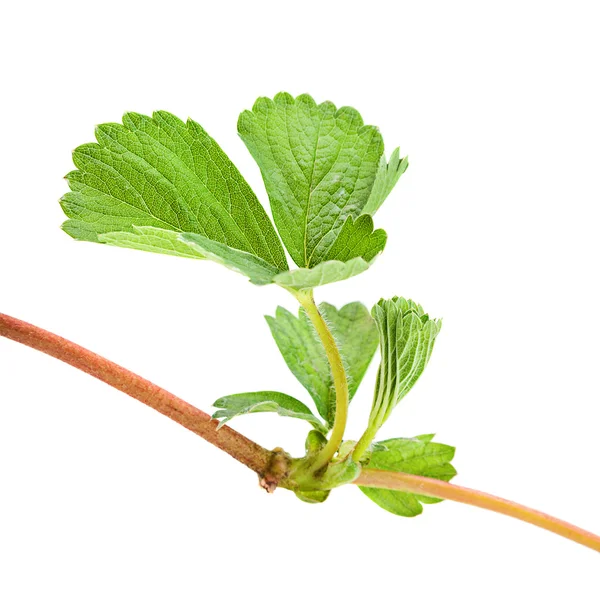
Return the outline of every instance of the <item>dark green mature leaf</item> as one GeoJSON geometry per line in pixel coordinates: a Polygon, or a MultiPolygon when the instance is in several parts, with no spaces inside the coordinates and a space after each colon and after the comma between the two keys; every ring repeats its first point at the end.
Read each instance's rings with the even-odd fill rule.
{"type": "MultiPolygon", "coordinates": [[[[419,435],[414,438],[396,438],[377,443],[372,453],[368,464],[369,468],[419,475],[449,481],[456,475],[456,471],[450,463],[454,456],[455,448],[447,445],[432,442],[434,435],[419,435]]],[[[432,504],[442,501],[440,499],[392,490],[359,486],[361,490],[372,500],[383,508],[397,515],[409,517],[415,516],[423,512],[422,503],[432,504]]]]}
{"type": "Polygon", "coordinates": [[[373,307],[372,314],[377,324],[380,340],[381,360],[369,422],[369,429],[376,432],[387,419],[394,408],[412,388],[422,373],[430,358],[436,338],[441,328],[441,320],[431,319],[424,312],[421,306],[411,300],[395,297],[390,300],[381,300],[373,307]]]}
{"type": "Polygon", "coordinates": [[[367,214],[374,215],[395,186],[401,175],[405,172],[409,165],[407,157],[400,158],[400,149],[396,148],[392,153],[390,157],[389,163],[385,161],[385,156],[382,156],[375,181],[372,188],[368,201],[363,210],[363,214],[367,214]]]}
{"type": "MultiPolygon", "coordinates": [[[[323,348],[306,313],[301,308],[298,318],[280,306],[275,317],[266,317],[273,336],[289,368],[311,395],[321,416],[331,425],[335,412],[335,391],[328,361],[323,348]]],[[[377,347],[378,341],[378,334],[376,326],[367,309],[360,302],[353,302],[339,309],[327,303],[322,303],[319,307],[335,338],[344,362],[349,384],[349,397],[352,399],[365,373],[377,347]]]]}
{"type": "Polygon", "coordinates": [[[97,142],[77,147],[72,156],[77,169],[66,177],[72,190],[63,197],[61,204],[69,219],[62,227],[76,239],[107,243],[181,255],[181,248],[169,234],[141,232],[133,227],[151,227],[183,233],[195,233],[234,249],[254,255],[278,271],[288,270],[282,245],[268,217],[248,184],[223,151],[198,123],[189,120],[185,123],[167,112],[154,112],[152,118],[135,113],[125,113],[122,125],[111,123],[98,126],[96,130],[97,142]],[[117,236],[114,232],[128,232],[130,236],[117,236]]]}
{"type": "Polygon", "coordinates": [[[364,125],[360,115],[354,108],[344,107],[337,109],[330,101],[317,105],[309,95],[304,94],[294,98],[286,93],[279,93],[274,99],[258,98],[251,111],[243,111],[238,122],[239,134],[260,167],[270,201],[275,223],[285,245],[296,264],[301,267],[311,267],[326,260],[330,250],[348,217],[358,218],[367,202],[377,174],[383,150],[383,141],[377,127],[364,125]]]}
{"type": "Polygon", "coordinates": [[[213,406],[220,409],[211,416],[216,419],[221,419],[220,427],[233,418],[240,415],[263,412],[274,412],[281,416],[303,419],[307,421],[319,431],[326,433],[327,429],[305,404],[286,394],[272,391],[257,392],[236,394],[222,397],[216,401],[213,406]]]}

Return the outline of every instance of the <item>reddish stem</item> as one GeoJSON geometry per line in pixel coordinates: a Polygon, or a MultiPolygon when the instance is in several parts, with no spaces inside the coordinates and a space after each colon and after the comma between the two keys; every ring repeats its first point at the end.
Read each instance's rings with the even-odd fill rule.
{"type": "MultiPolygon", "coordinates": [[[[30,324],[0,313],[0,335],[28,346],[52,356],[89,374],[151,407],[207,440],[259,474],[261,478],[261,485],[272,492],[279,483],[284,486],[290,485],[285,479],[288,466],[288,458],[280,448],[271,452],[225,425],[217,430],[218,422],[207,414],[147,380],[100,356],[70,341],[30,324]]],[[[430,478],[401,473],[364,469],[354,483],[359,485],[405,491],[433,497],[448,499],[502,513],[546,529],[600,552],[600,537],[570,524],[540,512],[504,499],[430,478]]]]}
{"type": "Polygon", "coordinates": [[[268,471],[272,458],[272,453],[229,427],[224,426],[217,430],[218,422],[202,411],[160,387],[122,367],[68,340],[30,324],[0,313],[0,335],[45,353],[89,374],[151,407],[185,427],[229,454],[234,458],[262,476],[268,471]]]}

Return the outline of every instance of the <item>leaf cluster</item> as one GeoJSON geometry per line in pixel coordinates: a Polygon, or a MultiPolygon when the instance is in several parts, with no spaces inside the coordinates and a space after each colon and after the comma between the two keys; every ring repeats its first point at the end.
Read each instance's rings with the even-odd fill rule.
{"type": "MultiPolygon", "coordinates": [[[[212,260],[246,276],[256,285],[278,284],[300,299],[301,307],[297,315],[281,307],[266,322],[288,368],[305,389],[317,412],[289,394],[270,390],[232,394],[216,400],[214,417],[223,423],[242,415],[269,411],[310,423],[305,456],[295,461],[292,486],[301,499],[315,503],[326,499],[331,489],[355,478],[364,466],[449,479],[456,473],[450,463],[454,449],[434,442],[431,435],[374,442],[375,435],[402,398],[410,391],[428,363],[441,323],[428,317],[419,304],[399,297],[381,301],[370,311],[358,301],[339,308],[322,302],[310,319],[306,310],[314,288],[364,273],[386,246],[387,233],[375,228],[373,218],[409,165],[397,147],[386,160],[380,129],[365,124],[357,110],[346,106],[338,109],[332,102],[316,103],[310,95],[277,94],[273,99],[261,98],[238,118],[238,133],[260,169],[269,201],[272,220],[236,166],[203,127],[189,118],[186,122],[163,110],[149,116],[126,112],[121,123],[108,123],[96,127],[96,141],[78,147],[72,155],[76,169],[66,176],[70,190],[60,201],[67,218],[62,228],[75,239],[193,259],[212,260]],[[345,426],[345,414],[379,346],[381,356],[369,424],[359,441],[339,441],[322,468],[314,467],[345,426]],[[320,319],[336,341],[330,349],[313,322],[320,319]],[[336,369],[331,360],[331,352],[342,358],[336,369]]],[[[414,516],[422,510],[421,503],[432,501],[411,494],[363,488],[365,494],[385,509],[402,516],[414,516]]]]}

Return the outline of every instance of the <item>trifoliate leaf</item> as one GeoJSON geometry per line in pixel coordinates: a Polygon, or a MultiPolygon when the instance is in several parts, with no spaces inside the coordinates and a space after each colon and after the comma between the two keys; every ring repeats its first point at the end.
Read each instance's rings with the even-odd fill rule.
{"type": "Polygon", "coordinates": [[[380,229],[373,231],[374,227],[372,217],[366,214],[361,216],[356,220],[352,217],[348,217],[333,244],[330,248],[326,256],[326,261],[333,260],[347,261],[357,257],[361,257],[368,262],[375,258],[385,247],[387,239],[387,235],[384,230],[380,229]]]}
{"type": "Polygon", "coordinates": [[[357,257],[345,262],[334,260],[323,262],[311,268],[301,268],[287,271],[279,274],[274,277],[274,282],[283,287],[290,288],[296,290],[305,290],[328,284],[344,280],[359,274],[365,271],[371,266],[372,262],[367,262],[362,257],[357,257]]]}
{"type": "MultiPolygon", "coordinates": [[[[454,456],[455,450],[452,446],[432,442],[434,435],[422,435],[414,438],[396,438],[377,443],[368,463],[369,468],[406,473],[435,478],[444,481],[449,481],[456,475],[456,471],[450,463],[454,456]]],[[[406,492],[359,486],[361,490],[372,500],[383,508],[397,515],[409,517],[415,516],[423,512],[422,503],[432,504],[442,501],[440,499],[417,495],[406,492]]]]}
{"type": "MultiPolygon", "coordinates": [[[[301,308],[298,318],[280,306],[275,317],[266,317],[273,336],[289,368],[313,398],[319,413],[331,427],[335,412],[335,392],[329,364],[324,350],[306,313],[301,308]]],[[[327,303],[321,303],[319,307],[335,338],[344,363],[349,386],[349,398],[352,399],[365,373],[377,347],[379,337],[376,326],[367,309],[360,302],[353,302],[339,309],[327,303]]]]}
{"type": "Polygon", "coordinates": [[[327,432],[327,428],[323,424],[310,410],[305,404],[286,394],[272,391],[257,392],[236,394],[223,397],[214,402],[213,406],[220,409],[213,414],[213,418],[222,420],[220,426],[235,417],[246,414],[265,412],[274,412],[281,416],[303,419],[307,421],[320,432],[327,432]]]}
{"type": "Polygon", "coordinates": [[[373,307],[372,314],[377,324],[380,340],[381,361],[377,378],[373,403],[369,420],[369,429],[374,432],[381,427],[399,401],[410,391],[422,373],[430,358],[436,338],[441,328],[441,321],[429,318],[420,305],[403,298],[394,297],[390,300],[381,300],[373,307]]]}
{"type": "Polygon", "coordinates": [[[377,127],[365,126],[359,112],[349,107],[336,108],[330,101],[318,104],[306,93],[295,98],[286,93],[279,93],[274,99],[258,98],[251,111],[243,111],[238,122],[238,132],[260,168],[270,200],[274,220],[283,241],[294,261],[299,267],[311,267],[324,261],[348,217],[358,218],[367,203],[378,169],[383,150],[383,141],[377,127]]]}
{"type": "Polygon", "coordinates": [[[167,234],[140,234],[134,227],[151,227],[183,233],[196,233],[234,249],[254,255],[278,271],[288,270],[282,245],[272,224],[249,185],[223,151],[198,123],[189,120],[185,123],[167,112],[159,111],[152,118],[135,113],[125,113],[122,125],[111,123],[98,126],[96,130],[97,142],[77,147],[72,156],[77,169],[66,176],[72,191],[64,195],[61,204],[69,219],[64,225],[65,231],[77,239],[122,245],[171,254],[182,249],[167,234]],[[109,235],[100,240],[99,235],[129,232],[132,236],[109,235]],[[141,235],[143,240],[133,239],[141,235]]]}
{"type": "Polygon", "coordinates": [[[374,215],[395,186],[401,175],[405,172],[409,165],[407,157],[400,158],[400,149],[396,148],[392,153],[388,164],[382,155],[376,177],[367,203],[363,209],[363,214],[367,214],[374,215]]]}

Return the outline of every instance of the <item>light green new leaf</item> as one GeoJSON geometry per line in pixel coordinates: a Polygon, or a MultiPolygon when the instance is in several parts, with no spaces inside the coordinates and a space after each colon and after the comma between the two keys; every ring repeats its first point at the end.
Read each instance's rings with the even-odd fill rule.
{"type": "Polygon", "coordinates": [[[395,297],[390,300],[381,300],[373,307],[372,314],[377,324],[380,340],[381,360],[369,422],[369,430],[375,433],[387,419],[393,409],[412,388],[426,367],[432,352],[435,340],[441,328],[441,320],[431,319],[424,312],[421,306],[411,300],[395,297]]]}
{"type": "MultiPolygon", "coordinates": [[[[266,317],[273,336],[289,368],[310,394],[316,405],[319,413],[331,426],[335,413],[335,391],[328,361],[323,348],[306,313],[301,308],[298,318],[282,307],[278,307],[275,317],[266,317]]],[[[353,397],[377,348],[378,336],[377,328],[366,307],[357,301],[338,309],[327,303],[320,304],[319,308],[329,325],[338,345],[344,363],[349,385],[349,398],[353,397]]]]}
{"type": "Polygon", "coordinates": [[[304,311],[300,310],[298,318],[282,307],[278,307],[275,317],[265,316],[267,322],[277,345],[288,367],[313,398],[319,414],[327,421],[329,420],[329,411],[328,400],[332,383],[328,361],[323,349],[309,320],[304,311]]]}
{"type": "Polygon", "coordinates": [[[167,234],[142,234],[133,227],[151,227],[183,233],[197,233],[209,239],[253,255],[273,266],[276,271],[287,271],[287,264],[282,246],[272,224],[249,185],[223,151],[198,123],[189,120],[185,123],[167,112],[154,112],[152,118],[135,113],[125,113],[122,124],[111,123],[98,126],[96,132],[97,143],[81,145],[72,153],[77,170],[66,175],[71,191],[62,198],[61,205],[69,219],[64,225],[65,231],[77,239],[136,247],[157,252],[178,253],[182,248],[167,234]],[[115,232],[130,232],[132,236],[108,236],[100,240],[99,236],[115,232]]]}
{"type": "Polygon", "coordinates": [[[383,141],[377,127],[364,125],[360,115],[354,108],[344,107],[337,109],[330,101],[317,105],[309,95],[304,94],[294,98],[286,93],[279,93],[274,99],[258,98],[251,111],[244,111],[239,117],[238,132],[260,168],[270,200],[274,220],[283,241],[296,264],[301,267],[311,267],[324,261],[348,217],[358,218],[367,203],[378,169],[383,150],[383,141]]]}
{"type": "Polygon", "coordinates": [[[231,248],[223,244],[208,239],[198,234],[180,234],[179,239],[188,244],[200,254],[248,277],[253,284],[260,285],[275,283],[287,288],[296,290],[307,289],[342,280],[360,273],[371,265],[360,258],[352,259],[346,262],[337,261],[328,261],[310,269],[297,269],[278,272],[273,266],[252,254],[231,248]]]}
{"type": "Polygon", "coordinates": [[[407,157],[400,158],[400,149],[396,148],[392,153],[388,164],[382,155],[376,178],[374,183],[367,203],[363,209],[363,214],[367,214],[374,215],[395,186],[401,175],[405,172],[409,165],[407,157]]]}
{"type": "MultiPolygon", "coordinates": [[[[338,310],[334,305],[323,302],[318,306],[324,318],[329,325],[340,351],[344,364],[346,375],[348,380],[349,398],[352,399],[356,392],[376,351],[379,341],[379,336],[376,326],[367,309],[361,302],[354,302],[347,304],[338,310]]],[[[332,406],[335,401],[333,387],[331,385],[329,402],[332,406]]]]}
{"type": "Polygon", "coordinates": [[[219,263],[230,269],[247,276],[251,282],[257,285],[265,285],[273,282],[275,276],[279,272],[272,265],[253,254],[232,248],[219,242],[211,240],[198,234],[190,233],[185,234],[180,234],[181,241],[206,257],[219,263]]]}
{"type": "Polygon", "coordinates": [[[280,273],[274,277],[274,282],[284,287],[296,290],[310,289],[316,287],[344,280],[359,274],[365,271],[371,266],[372,262],[368,262],[359,256],[346,262],[335,260],[327,261],[319,264],[311,268],[300,268],[280,273]]]}
{"type": "MultiPolygon", "coordinates": [[[[291,289],[306,289],[333,282],[358,274],[370,266],[361,259],[351,260],[346,263],[338,261],[331,261],[318,265],[312,269],[297,269],[289,271],[279,271],[272,265],[253,254],[232,248],[226,245],[207,238],[199,234],[184,233],[147,226],[134,226],[131,231],[98,234],[99,241],[110,245],[196,259],[210,259],[248,277],[255,285],[264,285],[275,283],[291,289]]],[[[70,226],[70,220],[65,225],[70,226]]]]}
{"type": "Polygon", "coordinates": [[[221,420],[220,427],[233,418],[241,415],[262,412],[274,412],[282,416],[302,419],[308,421],[316,430],[326,433],[327,429],[323,424],[310,410],[305,404],[286,394],[272,391],[257,392],[236,394],[222,397],[215,402],[213,406],[220,409],[213,414],[213,418],[221,420]]]}
{"type": "MultiPolygon", "coordinates": [[[[454,456],[455,448],[447,445],[432,442],[434,435],[423,435],[413,438],[396,438],[377,443],[368,463],[369,468],[406,473],[434,478],[444,481],[450,481],[456,474],[456,470],[450,463],[454,456]]],[[[372,500],[381,507],[397,515],[409,517],[415,516],[422,513],[422,503],[433,504],[441,501],[440,499],[392,490],[359,486],[361,490],[372,500]]]]}
{"type": "MultiPolygon", "coordinates": [[[[135,249],[181,257],[202,259],[207,257],[197,249],[191,246],[181,240],[179,232],[147,226],[138,227],[134,225],[131,231],[126,231],[98,234],[98,240],[102,243],[125,248],[135,249]]],[[[67,221],[67,225],[71,222],[67,221]]]]}

